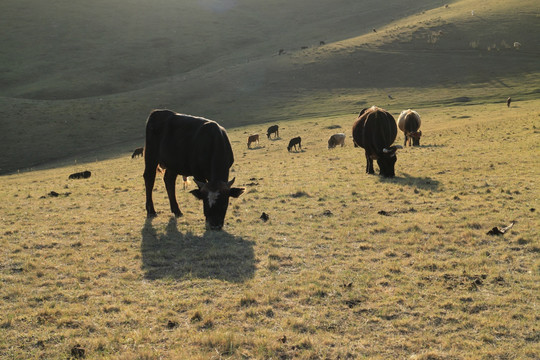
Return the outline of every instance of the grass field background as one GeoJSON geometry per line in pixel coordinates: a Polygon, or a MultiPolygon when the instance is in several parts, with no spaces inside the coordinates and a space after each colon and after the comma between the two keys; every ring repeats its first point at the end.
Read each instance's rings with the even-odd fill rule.
{"type": "Polygon", "coordinates": [[[423,136],[420,147],[399,150],[394,180],[366,174],[364,152],[352,145],[350,130],[356,115],[312,118],[284,123],[277,140],[261,139],[260,145],[247,149],[247,135],[264,132],[268,123],[229,130],[236,158],[232,174],[247,193],[231,202],[223,232],[205,232],[201,205],[189,192],[179,190],[178,199],[185,216],[177,220],[170,215],[164,185],[158,180],[154,196],[158,218],[146,221],[144,208],[143,161],[124,154],[119,158],[1,177],[2,255],[0,262],[2,309],[0,352],[3,358],[34,358],[65,359],[76,349],[83,349],[87,359],[227,358],[306,358],[520,359],[537,358],[539,349],[538,312],[539,277],[538,206],[538,101],[526,101],[508,108],[502,104],[421,108],[423,136]],[[347,134],[345,148],[326,149],[327,137],[341,130],[347,134]],[[285,150],[289,137],[302,136],[304,150],[290,153],[285,150]],[[88,180],[67,180],[70,173],[87,169],[93,172],[88,180]],[[493,226],[504,227],[515,221],[515,225],[503,236],[486,235],[493,226]],[[267,223],[258,218],[264,211],[270,216],[267,223]]]}

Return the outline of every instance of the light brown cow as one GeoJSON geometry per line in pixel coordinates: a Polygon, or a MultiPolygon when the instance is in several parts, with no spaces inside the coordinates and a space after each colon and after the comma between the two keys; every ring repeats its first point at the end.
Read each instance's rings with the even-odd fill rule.
{"type": "Polygon", "coordinates": [[[328,149],[334,148],[338,145],[342,145],[340,146],[343,147],[345,143],[345,139],[346,137],[344,133],[338,133],[331,136],[328,141],[328,149]]]}
{"type": "Polygon", "coordinates": [[[419,130],[421,123],[421,119],[419,114],[415,111],[409,109],[401,112],[401,113],[398,119],[398,126],[400,130],[404,133],[405,137],[404,146],[406,146],[408,141],[410,147],[412,139],[412,146],[420,146],[419,140],[422,135],[422,131],[419,130]]]}
{"type": "Polygon", "coordinates": [[[251,144],[257,142],[255,143],[259,144],[259,134],[253,134],[248,137],[247,145],[249,149],[251,144]]]}

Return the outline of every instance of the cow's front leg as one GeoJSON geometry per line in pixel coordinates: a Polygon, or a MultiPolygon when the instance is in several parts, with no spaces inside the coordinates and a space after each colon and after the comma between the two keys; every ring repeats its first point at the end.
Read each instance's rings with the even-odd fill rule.
{"type": "Polygon", "coordinates": [[[179,208],[176,198],[175,191],[175,185],[177,174],[169,170],[165,170],[164,179],[165,185],[169,199],[170,203],[171,212],[175,214],[176,217],[179,217],[183,215],[179,208]]]}
{"type": "Polygon", "coordinates": [[[145,181],[146,197],[146,205],[147,217],[154,217],[157,215],[155,210],[152,198],[152,193],[155,181],[156,173],[156,166],[146,166],[143,176],[145,181]]]}

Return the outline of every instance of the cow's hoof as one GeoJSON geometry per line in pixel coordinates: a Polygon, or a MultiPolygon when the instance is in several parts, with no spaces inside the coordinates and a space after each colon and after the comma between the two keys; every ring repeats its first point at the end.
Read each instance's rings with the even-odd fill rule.
{"type": "Polygon", "coordinates": [[[183,215],[183,214],[180,210],[179,212],[175,212],[174,214],[176,218],[182,217],[183,215]]]}
{"type": "Polygon", "coordinates": [[[157,217],[157,213],[155,212],[151,213],[149,213],[147,214],[147,218],[149,219],[157,217]]]}

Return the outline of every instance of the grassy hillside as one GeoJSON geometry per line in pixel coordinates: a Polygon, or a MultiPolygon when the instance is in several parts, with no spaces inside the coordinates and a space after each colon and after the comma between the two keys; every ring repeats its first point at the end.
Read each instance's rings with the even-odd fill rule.
{"type": "MultiPolygon", "coordinates": [[[[352,146],[349,132],[356,115],[317,116],[281,123],[280,140],[261,139],[260,145],[248,150],[245,142],[249,133],[264,133],[268,123],[229,130],[236,158],[232,174],[247,191],[242,198],[231,201],[224,232],[205,232],[201,204],[186,191],[179,190],[178,199],[185,216],[177,220],[170,216],[162,180],[156,183],[155,202],[158,218],[145,220],[142,159],[132,160],[127,152],[115,159],[0,177],[0,213],[2,223],[0,269],[0,357],[8,359],[33,358],[62,359],[83,352],[86,359],[278,359],[536,359],[539,351],[538,309],[540,289],[538,186],[539,100],[518,102],[508,109],[503,103],[416,108],[423,117],[421,147],[399,150],[395,180],[364,174],[364,152],[352,146]],[[333,132],[347,132],[346,147],[328,150],[325,142],[333,132]],[[303,137],[303,151],[288,153],[285,148],[290,137],[303,137]],[[90,180],[67,180],[70,173],[87,169],[93,172],[90,180]],[[515,221],[514,226],[503,236],[486,235],[490,228],[506,226],[515,221]],[[270,215],[267,222],[258,219],[263,211],[270,215]]],[[[396,116],[402,108],[388,108],[396,116]]]]}
{"type": "Polygon", "coordinates": [[[1,4],[0,27],[3,35],[0,41],[0,150],[4,155],[0,160],[0,174],[69,158],[108,157],[141,145],[145,118],[153,108],[166,108],[216,119],[228,127],[315,116],[350,114],[366,103],[402,107],[452,104],[453,99],[466,97],[473,103],[504,101],[509,95],[522,101],[538,96],[539,10],[535,1],[466,0],[453,2],[435,0],[413,1],[268,1],[256,0],[183,2],[167,0],[152,3],[134,0],[78,2],[59,0],[51,2],[6,0],[1,4]],[[513,48],[514,40],[523,44],[519,50],[513,48]]]}

